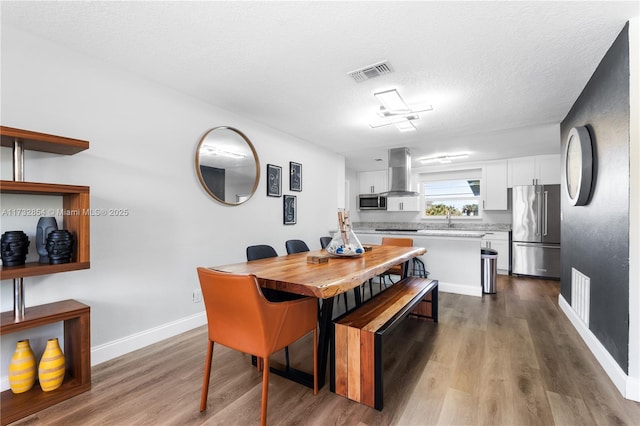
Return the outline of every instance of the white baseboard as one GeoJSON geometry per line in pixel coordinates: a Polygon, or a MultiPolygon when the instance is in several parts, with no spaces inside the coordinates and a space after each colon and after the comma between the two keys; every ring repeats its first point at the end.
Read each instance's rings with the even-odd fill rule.
{"type": "MultiPolygon", "coordinates": [[[[439,282],[438,287],[439,291],[450,293],[460,294],[479,297],[482,297],[482,286],[472,286],[461,284],[453,283],[449,283],[438,280],[439,282]]],[[[436,279],[435,277],[431,279],[436,279]]]]}
{"type": "Polygon", "coordinates": [[[206,324],[207,322],[205,311],[203,312],[168,323],[94,347],[91,350],[91,362],[92,366],[99,364],[149,345],[174,336],[206,324]]]}
{"type": "Polygon", "coordinates": [[[558,303],[560,308],[570,321],[599,363],[623,397],[636,401],[640,401],[640,383],[637,379],[629,378],[606,349],[578,316],[561,294],[558,296],[558,303]]]}
{"type": "Polygon", "coordinates": [[[640,379],[632,377],[627,377],[626,396],[627,399],[635,401],[640,402],[640,379]]]}

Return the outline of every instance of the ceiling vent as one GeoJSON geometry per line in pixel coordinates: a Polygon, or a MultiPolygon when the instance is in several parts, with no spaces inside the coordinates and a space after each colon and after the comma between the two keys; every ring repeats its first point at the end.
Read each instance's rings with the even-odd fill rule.
{"type": "Polygon", "coordinates": [[[352,77],[357,83],[362,82],[367,80],[373,78],[393,72],[393,70],[387,60],[386,60],[355,70],[349,72],[348,75],[352,77]]]}

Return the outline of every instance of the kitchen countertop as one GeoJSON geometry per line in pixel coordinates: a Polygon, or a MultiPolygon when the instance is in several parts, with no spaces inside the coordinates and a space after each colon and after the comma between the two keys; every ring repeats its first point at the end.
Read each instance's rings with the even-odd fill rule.
{"type": "Polygon", "coordinates": [[[356,235],[361,234],[406,235],[422,236],[441,237],[481,238],[487,233],[484,231],[465,230],[457,229],[422,229],[418,230],[388,229],[381,230],[371,229],[354,229],[356,235]]]}
{"type": "Polygon", "coordinates": [[[446,223],[442,222],[431,223],[425,222],[408,222],[404,223],[398,222],[353,222],[353,228],[354,232],[367,233],[403,233],[414,234],[418,233],[425,235],[433,232],[438,233],[445,232],[449,235],[459,234],[463,232],[469,232],[473,234],[473,232],[507,232],[511,231],[511,224],[487,223],[468,223],[452,222],[450,227],[447,227],[446,223]]]}

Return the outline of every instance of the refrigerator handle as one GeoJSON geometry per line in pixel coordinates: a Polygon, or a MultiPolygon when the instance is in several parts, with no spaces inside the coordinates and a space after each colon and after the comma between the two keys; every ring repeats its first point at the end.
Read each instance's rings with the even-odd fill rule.
{"type": "Polygon", "coordinates": [[[541,224],[542,220],[541,215],[541,202],[542,204],[541,196],[541,192],[536,189],[536,197],[537,201],[536,206],[537,210],[536,221],[536,230],[535,235],[538,235],[537,236],[541,234],[541,224]]]}
{"type": "Polygon", "coordinates": [[[544,199],[544,203],[543,210],[544,208],[543,223],[543,236],[547,236],[548,234],[548,191],[544,191],[544,196],[543,201],[544,199]]]}

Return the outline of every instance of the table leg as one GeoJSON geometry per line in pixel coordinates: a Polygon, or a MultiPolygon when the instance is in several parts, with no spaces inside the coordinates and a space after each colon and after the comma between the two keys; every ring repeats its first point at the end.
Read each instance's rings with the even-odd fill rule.
{"type": "Polygon", "coordinates": [[[329,298],[323,299],[320,313],[319,322],[318,363],[319,361],[318,370],[318,387],[321,388],[324,386],[330,345],[331,333],[331,326],[333,311],[333,297],[329,298]]]}
{"type": "Polygon", "coordinates": [[[403,279],[409,276],[410,275],[409,270],[410,266],[409,265],[409,261],[403,263],[402,271],[402,274],[401,278],[403,279]]]}
{"type": "Polygon", "coordinates": [[[362,296],[361,287],[359,286],[354,288],[355,301],[356,307],[359,307],[362,303],[362,296]]]}

